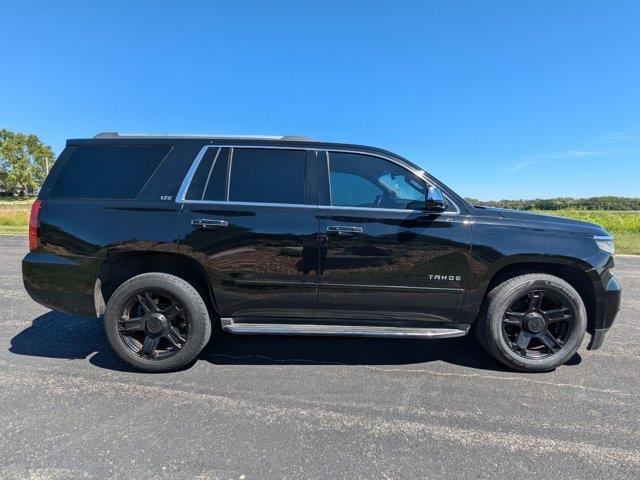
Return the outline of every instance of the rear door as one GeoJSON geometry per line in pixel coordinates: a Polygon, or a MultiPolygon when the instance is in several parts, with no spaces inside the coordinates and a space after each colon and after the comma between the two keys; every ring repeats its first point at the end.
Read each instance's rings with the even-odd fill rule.
{"type": "Polygon", "coordinates": [[[454,321],[460,308],[469,275],[470,227],[458,206],[450,200],[447,211],[439,213],[425,211],[426,178],[391,159],[359,152],[331,151],[321,153],[318,158],[320,187],[319,226],[321,237],[319,290],[317,316],[326,318],[359,319],[373,319],[396,322],[454,321]]]}
{"type": "Polygon", "coordinates": [[[181,216],[181,252],[192,256],[204,266],[210,278],[219,312],[223,317],[312,317],[316,306],[317,294],[317,258],[318,248],[316,150],[300,148],[237,146],[212,146],[204,148],[192,170],[192,179],[187,188],[182,188],[177,201],[184,201],[181,216]]]}

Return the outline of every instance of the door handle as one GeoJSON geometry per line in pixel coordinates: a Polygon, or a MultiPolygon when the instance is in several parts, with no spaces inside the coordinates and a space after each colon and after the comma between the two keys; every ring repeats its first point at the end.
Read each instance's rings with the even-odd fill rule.
{"type": "Polygon", "coordinates": [[[329,235],[344,236],[353,236],[358,235],[363,233],[363,228],[356,226],[330,226],[326,228],[329,235]]]}
{"type": "Polygon", "coordinates": [[[223,228],[228,226],[228,222],[226,220],[210,219],[195,219],[190,222],[192,226],[204,229],[212,229],[223,228]]]}

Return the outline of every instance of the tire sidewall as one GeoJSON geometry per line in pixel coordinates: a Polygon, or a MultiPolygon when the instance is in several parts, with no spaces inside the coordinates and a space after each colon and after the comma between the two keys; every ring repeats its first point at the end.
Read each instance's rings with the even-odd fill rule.
{"type": "Polygon", "coordinates": [[[179,368],[189,363],[197,357],[210,335],[210,328],[208,314],[205,304],[192,286],[181,279],[164,274],[144,274],[133,278],[122,284],[109,299],[105,313],[104,320],[105,333],[111,346],[120,358],[135,367],[148,371],[165,371],[179,368]],[[125,345],[118,331],[119,314],[122,307],[129,298],[137,293],[150,290],[176,298],[183,305],[187,312],[189,329],[189,335],[186,343],[181,350],[171,357],[160,360],[145,359],[137,355],[125,345]]]}
{"type": "Polygon", "coordinates": [[[505,357],[508,363],[534,370],[550,370],[564,363],[575,354],[582,342],[586,329],[586,321],[587,317],[584,305],[578,292],[563,281],[550,279],[538,279],[524,280],[511,288],[501,296],[491,308],[490,329],[491,339],[497,347],[501,356],[505,357]],[[531,359],[520,356],[509,347],[502,333],[502,320],[507,309],[516,299],[533,290],[539,290],[549,292],[560,296],[567,304],[571,311],[573,318],[570,336],[560,351],[550,356],[540,359],[531,359]]]}

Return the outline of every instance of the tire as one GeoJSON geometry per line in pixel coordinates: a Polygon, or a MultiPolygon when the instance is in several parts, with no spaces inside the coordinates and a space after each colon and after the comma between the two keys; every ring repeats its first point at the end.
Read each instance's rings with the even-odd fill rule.
{"type": "Polygon", "coordinates": [[[547,274],[526,274],[508,279],[493,288],[486,298],[479,317],[475,325],[475,333],[482,346],[497,360],[514,370],[526,372],[543,372],[550,371],[567,362],[576,352],[580,346],[586,330],[587,316],[583,300],[578,293],[570,284],[558,277],[547,274]],[[558,305],[562,307],[549,309],[558,305]]]}
{"type": "Polygon", "coordinates": [[[117,288],[107,303],[104,320],[105,332],[110,345],[118,357],[136,369],[147,372],[167,372],[177,370],[193,362],[210,339],[211,333],[211,324],[206,304],[193,286],[181,278],[166,273],[145,273],[129,279],[117,288]]]}

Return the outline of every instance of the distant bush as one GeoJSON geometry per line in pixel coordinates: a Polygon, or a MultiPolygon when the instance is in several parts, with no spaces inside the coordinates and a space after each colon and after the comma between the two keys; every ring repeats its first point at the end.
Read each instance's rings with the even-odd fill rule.
{"type": "Polygon", "coordinates": [[[471,198],[466,198],[467,201],[473,205],[477,205],[522,210],[543,210],[547,211],[564,210],[601,210],[624,211],[640,211],[640,198],[608,196],[602,196],[600,197],[580,198],[562,197],[547,199],[519,200],[513,200],[483,201],[471,198]]]}
{"type": "Polygon", "coordinates": [[[598,211],[576,210],[565,210],[561,211],[555,211],[549,214],[556,216],[562,216],[576,219],[598,224],[604,227],[611,233],[622,233],[626,232],[636,234],[640,234],[640,214],[637,212],[624,212],[598,211]]]}
{"type": "Polygon", "coordinates": [[[550,215],[572,218],[598,224],[604,227],[613,235],[617,253],[624,254],[640,255],[640,212],[622,211],[617,212],[601,210],[599,211],[581,209],[583,210],[538,211],[538,213],[544,213],[550,215]]]}

